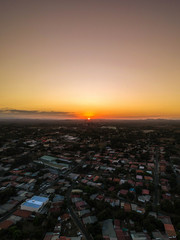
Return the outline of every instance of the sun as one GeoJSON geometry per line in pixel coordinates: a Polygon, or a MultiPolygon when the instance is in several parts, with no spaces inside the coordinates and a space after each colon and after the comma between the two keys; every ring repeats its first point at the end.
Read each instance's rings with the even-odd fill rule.
{"type": "Polygon", "coordinates": [[[89,111],[86,112],[82,114],[83,118],[89,121],[93,119],[91,118],[94,118],[95,114],[93,112],[89,111]]]}

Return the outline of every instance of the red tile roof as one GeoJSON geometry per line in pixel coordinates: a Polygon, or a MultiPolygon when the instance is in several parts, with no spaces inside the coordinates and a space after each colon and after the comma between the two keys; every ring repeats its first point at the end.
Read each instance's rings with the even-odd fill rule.
{"type": "Polygon", "coordinates": [[[120,220],[119,219],[115,219],[114,222],[115,228],[120,228],[120,220]]]}
{"type": "Polygon", "coordinates": [[[68,238],[64,236],[62,236],[58,239],[56,240],[71,240],[71,238],[68,238]]]}
{"type": "Polygon", "coordinates": [[[99,178],[99,176],[96,176],[93,180],[93,181],[97,181],[99,178]]]}
{"type": "Polygon", "coordinates": [[[152,181],[154,179],[152,177],[148,176],[144,176],[144,179],[147,180],[152,181]]]}
{"type": "Polygon", "coordinates": [[[143,189],[142,192],[143,195],[149,195],[149,190],[145,189],[143,189]]]}
{"type": "Polygon", "coordinates": [[[116,188],[113,186],[107,189],[110,191],[112,191],[116,188]]]}
{"type": "Polygon", "coordinates": [[[125,195],[128,193],[128,190],[122,189],[121,191],[120,189],[120,194],[125,195]]]}
{"type": "Polygon", "coordinates": [[[62,215],[61,218],[61,219],[66,220],[70,218],[70,215],[67,213],[66,213],[62,215]]]}
{"type": "Polygon", "coordinates": [[[21,210],[20,209],[16,210],[13,214],[13,215],[22,217],[23,218],[27,218],[33,213],[31,211],[21,210]]]}
{"type": "Polygon", "coordinates": [[[125,213],[126,212],[130,212],[131,210],[131,205],[129,203],[125,203],[124,206],[125,213]]]}
{"type": "Polygon", "coordinates": [[[171,224],[164,224],[164,227],[167,235],[170,237],[176,236],[176,233],[173,225],[171,224]]]}
{"type": "Polygon", "coordinates": [[[103,200],[104,198],[104,196],[103,195],[99,195],[95,198],[98,200],[103,200]]]}
{"type": "Polygon", "coordinates": [[[6,229],[12,225],[14,224],[14,222],[9,220],[6,220],[0,223],[0,229],[6,229]]]}
{"type": "Polygon", "coordinates": [[[119,178],[114,178],[113,180],[114,182],[118,182],[119,184],[120,180],[119,178]]]}
{"type": "Polygon", "coordinates": [[[136,182],[136,186],[143,186],[143,182],[136,182]]]}

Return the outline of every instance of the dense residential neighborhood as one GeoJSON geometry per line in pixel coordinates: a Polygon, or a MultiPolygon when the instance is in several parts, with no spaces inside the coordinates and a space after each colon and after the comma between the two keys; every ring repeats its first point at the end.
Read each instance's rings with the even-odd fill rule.
{"type": "Polygon", "coordinates": [[[179,121],[131,121],[127,122],[119,121],[47,121],[15,123],[1,122],[0,143],[0,240],[11,239],[74,240],[89,239],[102,240],[119,240],[180,239],[180,126],[179,121]]]}

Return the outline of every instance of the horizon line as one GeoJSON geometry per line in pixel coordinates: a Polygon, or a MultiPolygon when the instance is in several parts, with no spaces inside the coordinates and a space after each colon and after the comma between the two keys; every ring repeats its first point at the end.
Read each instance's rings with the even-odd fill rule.
{"type": "Polygon", "coordinates": [[[24,120],[41,121],[86,121],[90,122],[95,121],[144,121],[151,120],[155,121],[159,120],[172,121],[180,121],[180,118],[91,118],[90,121],[86,118],[63,118],[59,119],[51,118],[0,118],[0,121],[13,121],[24,120]]]}

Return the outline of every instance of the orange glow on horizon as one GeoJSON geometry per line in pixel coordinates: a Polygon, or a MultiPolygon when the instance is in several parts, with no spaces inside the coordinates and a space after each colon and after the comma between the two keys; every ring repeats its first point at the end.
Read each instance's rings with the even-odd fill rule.
{"type": "Polygon", "coordinates": [[[77,4],[75,0],[57,1],[51,5],[45,1],[42,5],[40,1],[31,1],[12,5],[7,1],[2,1],[0,12],[0,25],[2,33],[0,37],[1,50],[0,67],[0,118],[25,118],[68,119],[144,119],[151,118],[180,119],[180,94],[179,41],[180,37],[179,26],[180,21],[179,6],[179,1],[173,1],[173,5],[165,0],[162,5],[159,1],[137,1],[130,0],[131,4],[126,1],[112,1],[112,4],[98,1],[86,1],[80,0],[81,4],[77,4]]]}
{"type": "Polygon", "coordinates": [[[78,118],[82,119],[81,118],[85,119],[84,118],[88,120],[91,120],[91,118],[96,118],[95,113],[88,111],[90,112],[86,112],[79,116],[81,117],[78,118]]]}

